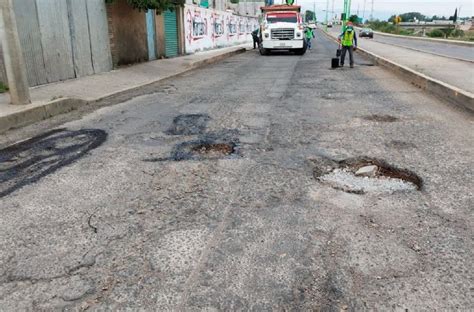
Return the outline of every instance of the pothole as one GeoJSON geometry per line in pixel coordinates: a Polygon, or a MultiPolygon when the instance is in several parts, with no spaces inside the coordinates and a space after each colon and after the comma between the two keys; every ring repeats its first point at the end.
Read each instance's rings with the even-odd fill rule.
{"type": "Polygon", "coordinates": [[[191,160],[218,159],[228,157],[232,155],[237,154],[237,144],[230,142],[217,142],[212,140],[210,141],[199,141],[185,142],[177,146],[171,157],[174,161],[191,160]]]}
{"type": "Polygon", "coordinates": [[[362,119],[370,121],[381,122],[395,122],[399,120],[399,118],[389,115],[384,115],[375,114],[371,115],[363,116],[362,119]]]}
{"type": "Polygon", "coordinates": [[[199,160],[218,159],[240,157],[239,141],[238,136],[238,131],[229,129],[227,129],[217,133],[206,133],[202,135],[196,140],[188,141],[177,144],[173,149],[170,156],[165,158],[155,158],[143,159],[147,162],[168,161],[199,160]]]}
{"type": "Polygon", "coordinates": [[[166,134],[173,135],[191,135],[202,134],[205,130],[210,119],[212,119],[208,115],[204,114],[184,114],[178,116],[174,118],[171,126],[166,132],[166,134]]]}
{"type": "Polygon", "coordinates": [[[340,161],[334,161],[330,159],[326,159],[312,160],[316,166],[313,170],[314,177],[321,182],[335,188],[349,193],[362,194],[373,192],[378,193],[391,193],[403,191],[410,191],[421,190],[423,186],[423,181],[418,175],[411,171],[393,166],[382,160],[374,158],[364,157],[352,158],[340,161]]]}

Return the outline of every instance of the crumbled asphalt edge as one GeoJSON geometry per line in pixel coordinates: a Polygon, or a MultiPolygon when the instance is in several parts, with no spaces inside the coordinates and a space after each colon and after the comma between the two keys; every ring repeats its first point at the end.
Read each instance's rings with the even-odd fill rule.
{"type": "Polygon", "coordinates": [[[63,128],[52,130],[32,138],[12,145],[0,150],[0,198],[10,194],[26,185],[34,183],[63,167],[73,163],[85,155],[90,151],[102,145],[107,140],[107,134],[104,130],[94,129],[69,130],[63,128]],[[62,147],[57,147],[57,144],[72,139],[73,144],[62,147]],[[85,135],[87,139],[82,139],[85,135]]]}

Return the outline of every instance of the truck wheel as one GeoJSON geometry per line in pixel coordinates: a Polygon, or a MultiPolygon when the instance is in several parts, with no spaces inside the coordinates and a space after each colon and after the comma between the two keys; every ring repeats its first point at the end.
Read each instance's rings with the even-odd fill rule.
{"type": "Polygon", "coordinates": [[[268,49],[266,49],[262,47],[260,47],[259,50],[260,54],[263,55],[269,55],[270,50],[268,49]]]}
{"type": "Polygon", "coordinates": [[[298,55],[304,55],[306,51],[306,48],[303,48],[295,50],[295,54],[298,55]]]}

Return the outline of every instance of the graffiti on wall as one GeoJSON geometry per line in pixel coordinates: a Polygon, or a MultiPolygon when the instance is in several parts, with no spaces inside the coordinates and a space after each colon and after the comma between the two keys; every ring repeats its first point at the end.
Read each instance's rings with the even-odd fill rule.
{"type": "Polygon", "coordinates": [[[254,17],[240,16],[227,12],[201,8],[195,6],[185,5],[185,47],[186,53],[192,53],[199,51],[228,46],[252,41],[251,32],[258,27],[258,19],[254,17]]]}

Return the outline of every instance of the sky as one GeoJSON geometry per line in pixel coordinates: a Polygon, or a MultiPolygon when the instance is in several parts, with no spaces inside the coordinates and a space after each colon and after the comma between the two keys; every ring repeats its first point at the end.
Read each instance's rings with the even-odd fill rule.
{"type": "MultiPolygon", "coordinates": [[[[419,12],[427,16],[431,16],[435,15],[448,17],[453,15],[456,7],[461,8],[461,12],[460,16],[474,16],[474,0],[374,0],[374,18],[382,19],[386,19],[392,15],[410,12],[419,12]]],[[[308,9],[312,11],[315,3],[318,20],[324,20],[325,18],[326,1],[324,0],[296,0],[297,5],[302,5],[303,11],[308,9]]],[[[359,7],[359,16],[362,17],[363,13],[364,2],[366,2],[365,16],[366,20],[370,14],[371,4],[372,0],[352,0],[351,9],[351,14],[356,14],[359,7]]],[[[343,0],[328,0],[329,4],[329,11],[332,11],[332,2],[334,1],[334,10],[336,14],[340,14],[342,10],[344,1],[343,0]]],[[[279,1],[275,0],[275,4],[279,1]]]]}

